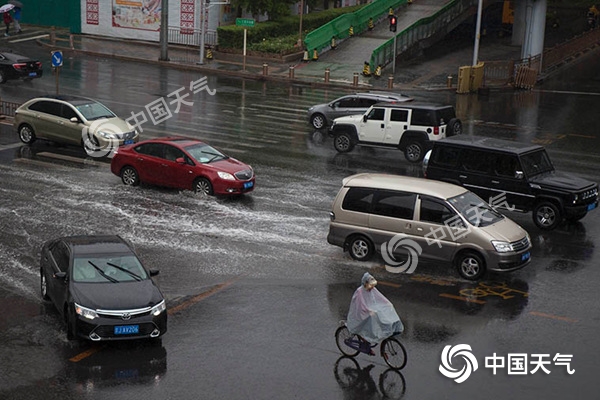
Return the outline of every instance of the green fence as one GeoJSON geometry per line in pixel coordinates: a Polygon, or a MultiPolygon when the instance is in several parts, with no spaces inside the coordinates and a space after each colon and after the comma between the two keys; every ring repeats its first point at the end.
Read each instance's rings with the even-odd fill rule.
{"type": "Polygon", "coordinates": [[[433,15],[422,19],[418,21],[381,45],[373,51],[370,60],[370,64],[372,68],[379,65],[384,66],[393,61],[395,57],[415,46],[421,41],[425,40],[441,32],[447,32],[449,27],[457,18],[465,13],[470,9],[477,8],[478,0],[454,0],[433,15]]]}
{"type": "Polygon", "coordinates": [[[407,4],[407,0],[376,0],[357,11],[343,15],[324,25],[319,28],[312,31],[307,35],[304,41],[307,50],[311,51],[315,49],[320,53],[322,49],[330,47],[332,36],[339,40],[349,37],[349,31],[352,26],[353,34],[356,35],[368,29],[368,21],[372,18],[374,22],[381,18],[387,17],[390,8],[396,9],[402,5],[407,4]]]}
{"type": "MultiPolygon", "coordinates": [[[[22,10],[22,18],[21,23],[43,26],[51,26],[69,28],[72,33],[81,33],[81,2],[78,0],[22,0],[23,5],[22,10]]],[[[105,7],[105,4],[100,5],[105,7]]]]}

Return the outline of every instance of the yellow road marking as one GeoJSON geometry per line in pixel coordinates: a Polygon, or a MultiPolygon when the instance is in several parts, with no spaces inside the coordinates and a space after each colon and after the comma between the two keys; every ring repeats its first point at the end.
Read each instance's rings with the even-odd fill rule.
{"type": "Polygon", "coordinates": [[[572,136],[583,138],[591,139],[595,139],[595,136],[588,135],[576,134],[574,134],[572,133],[567,135],[572,136]]]}
{"type": "Polygon", "coordinates": [[[543,317],[552,319],[557,320],[574,323],[579,321],[578,320],[566,317],[558,316],[550,314],[539,312],[531,311],[529,314],[531,315],[543,317]]]}
{"type": "Polygon", "coordinates": [[[170,315],[180,311],[191,306],[191,305],[195,304],[204,299],[220,291],[231,285],[235,280],[234,279],[224,283],[219,284],[212,288],[207,291],[195,296],[176,306],[168,309],[168,314],[170,315]]]}
{"type": "Polygon", "coordinates": [[[100,350],[100,349],[99,345],[98,347],[94,347],[87,350],[69,359],[69,361],[74,362],[78,362],[85,358],[86,358],[92,355],[100,350]]]}
{"type": "Polygon", "coordinates": [[[443,293],[438,296],[442,297],[459,300],[478,304],[485,304],[486,302],[482,300],[473,299],[466,297],[460,296],[444,293],[443,293]]]}
{"type": "Polygon", "coordinates": [[[397,288],[401,287],[402,285],[394,283],[382,281],[378,281],[378,284],[385,286],[387,286],[397,288]]]}

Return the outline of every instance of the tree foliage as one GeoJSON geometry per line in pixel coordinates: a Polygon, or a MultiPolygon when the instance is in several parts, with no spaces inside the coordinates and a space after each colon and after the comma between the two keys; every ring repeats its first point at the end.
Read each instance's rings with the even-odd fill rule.
{"type": "MultiPolygon", "coordinates": [[[[256,16],[266,14],[270,20],[276,20],[282,17],[290,15],[291,6],[299,2],[299,0],[232,0],[232,7],[238,10],[239,17],[243,9],[256,16]]],[[[311,8],[317,4],[317,0],[304,0],[305,5],[311,8]]]]}

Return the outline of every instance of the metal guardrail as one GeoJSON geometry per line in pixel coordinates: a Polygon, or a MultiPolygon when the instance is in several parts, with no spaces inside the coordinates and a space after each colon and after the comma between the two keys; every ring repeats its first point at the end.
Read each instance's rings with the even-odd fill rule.
{"type": "MultiPolygon", "coordinates": [[[[199,29],[180,27],[168,27],[168,42],[172,44],[176,44],[188,46],[200,46],[201,40],[201,33],[199,29]]],[[[207,30],[205,33],[205,45],[215,47],[218,43],[217,30],[207,30]]]]}
{"type": "Polygon", "coordinates": [[[14,117],[16,109],[21,106],[21,104],[12,102],[2,101],[0,98],[0,115],[5,116],[14,117]]]}

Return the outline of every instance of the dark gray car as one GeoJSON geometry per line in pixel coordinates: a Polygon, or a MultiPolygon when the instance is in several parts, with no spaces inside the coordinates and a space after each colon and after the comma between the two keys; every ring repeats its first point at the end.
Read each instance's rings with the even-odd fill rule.
{"type": "Polygon", "coordinates": [[[331,125],[332,121],[336,118],[349,115],[362,114],[370,107],[375,104],[381,102],[403,102],[412,101],[413,98],[397,93],[358,93],[341,97],[329,103],[321,104],[310,107],[308,111],[308,118],[311,125],[316,129],[321,129],[326,128],[331,125]]]}

